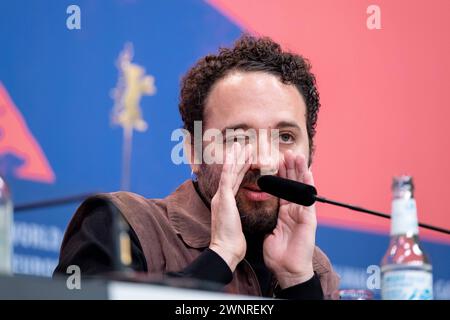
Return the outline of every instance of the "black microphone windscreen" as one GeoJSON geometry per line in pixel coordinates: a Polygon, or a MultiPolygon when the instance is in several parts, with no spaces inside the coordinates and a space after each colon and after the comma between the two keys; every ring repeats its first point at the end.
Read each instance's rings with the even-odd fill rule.
{"type": "Polygon", "coordinates": [[[305,184],[297,181],[286,179],[277,176],[269,175],[262,175],[257,181],[258,186],[262,191],[282,199],[305,206],[309,206],[313,204],[316,200],[317,191],[315,187],[310,185],[305,184]]]}

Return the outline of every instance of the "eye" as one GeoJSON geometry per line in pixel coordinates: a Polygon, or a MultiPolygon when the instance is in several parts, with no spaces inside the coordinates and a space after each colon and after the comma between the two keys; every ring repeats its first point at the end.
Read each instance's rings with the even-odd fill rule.
{"type": "Polygon", "coordinates": [[[283,143],[293,143],[294,141],[295,140],[293,135],[289,133],[281,133],[280,136],[280,141],[283,143]]]}

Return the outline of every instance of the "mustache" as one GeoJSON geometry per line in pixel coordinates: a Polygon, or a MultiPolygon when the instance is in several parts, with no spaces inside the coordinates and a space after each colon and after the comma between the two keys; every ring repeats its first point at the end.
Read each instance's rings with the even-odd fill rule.
{"type": "Polygon", "coordinates": [[[259,177],[261,177],[259,170],[249,170],[244,176],[244,177],[241,183],[241,186],[243,186],[251,184],[257,184],[257,181],[259,177]]]}

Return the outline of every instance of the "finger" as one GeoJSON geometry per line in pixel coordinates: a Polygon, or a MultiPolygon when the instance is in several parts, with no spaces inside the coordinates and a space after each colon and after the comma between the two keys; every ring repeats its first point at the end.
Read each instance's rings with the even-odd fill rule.
{"type": "Polygon", "coordinates": [[[286,165],[284,155],[280,158],[279,165],[278,176],[285,178],[287,177],[286,169],[286,165]]]}
{"type": "Polygon", "coordinates": [[[249,169],[247,168],[249,164],[251,165],[253,151],[252,150],[252,146],[249,144],[243,147],[240,156],[239,154],[240,164],[238,165],[237,172],[238,170],[238,175],[244,172],[244,173],[249,169]]]}
{"type": "Polygon", "coordinates": [[[242,181],[243,175],[240,174],[245,167],[246,163],[246,155],[248,154],[245,147],[243,147],[240,143],[236,142],[233,145],[232,159],[233,165],[230,178],[231,180],[231,188],[234,194],[236,194],[242,181]]]}
{"type": "MultiPolygon", "coordinates": [[[[281,158],[279,163],[279,167],[278,176],[282,178],[287,178],[287,170],[285,157],[284,154],[281,158]]],[[[283,205],[288,203],[289,202],[285,200],[280,198],[280,205],[283,205]]]]}
{"type": "Polygon", "coordinates": [[[234,147],[234,143],[229,149],[226,149],[225,154],[225,160],[222,169],[221,176],[219,184],[219,188],[220,187],[232,188],[232,174],[234,158],[233,156],[235,145],[234,147]]]}
{"type": "Polygon", "coordinates": [[[233,168],[232,172],[233,176],[232,175],[233,183],[234,185],[235,181],[235,180],[240,168],[240,164],[239,164],[241,160],[240,160],[242,152],[242,147],[240,143],[234,142],[233,144],[234,148],[233,157],[233,168]]]}
{"type": "Polygon", "coordinates": [[[288,179],[293,180],[297,180],[297,174],[295,161],[295,157],[292,151],[290,150],[288,150],[285,154],[286,171],[287,177],[288,179]]]}
{"type": "Polygon", "coordinates": [[[234,179],[238,172],[240,167],[240,164],[239,164],[242,151],[242,147],[240,143],[236,142],[234,142],[233,147],[234,145],[233,160],[233,171],[232,169],[233,175],[233,179],[234,179]]]}
{"type": "Polygon", "coordinates": [[[245,147],[244,154],[244,163],[241,167],[240,170],[235,179],[235,180],[234,190],[236,194],[246,174],[250,168],[251,167],[253,154],[252,153],[252,149],[251,145],[249,145],[245,147]]]}
{"type": "Polygon", "coordinates": [[[307,184],[314,186],[315,186],[313,175],[311,169],[308,169],[307,173],[305,175],[304,179],[304,183],[307,184]]]}
{"type": "Polygon", "coordinates": [[[236,166],[237,164],[236,170],[239,171],[244,164],[245,166],[246,157],[246,153],[247,145],[242,146],[239,142],[238,145],[239,146],[237,151],[236,166]]]}
{"type": "Polygon", "coordinates": [[[233,159],[233,169],[236,169],[236,165],[238,164],[238,158],[241,151],[241,145],[239,143],[235,142],[233,144],[233,153],[232,151],[233,159]]]}
{"type": "Polygon", "coordinates": [[[306,159],[304,155],[300,154],[301,155],[297,155],[295,159],[295,164],[297,179],[295,180],[306,183],[304,180],[307,173],[309,171],[307,166],[306,159]]]}

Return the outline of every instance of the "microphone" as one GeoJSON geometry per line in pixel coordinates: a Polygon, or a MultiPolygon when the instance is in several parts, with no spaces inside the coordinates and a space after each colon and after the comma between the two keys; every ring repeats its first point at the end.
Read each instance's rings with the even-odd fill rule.
{"type": "Polygon", "coordinates": [[[309,185],[292,180],[282,178],[277,176],[269,175],[263,175],[256,181],[260,189],[265,192],[282,199],[305,206],[310,206],[315,203],[317,194],[317,189],[313,186],[309,185]]]}
{"type": "MultiPolygon", "coordinates": [[[[274,196],[303,206],[310,206],[316,202],[316,201],[330,204],[346,208],[352,210],[390,219],[390,215],[356,206],[328,199],[318,195],[315,187],[304,183],[271,175],[264,175],[258,178],[257,183],[261,190],[274,196]]],[[[450,234],[450,231],[442,228],[422,223],[417,223],[421,227],[446,234],[450,234]]]]}

